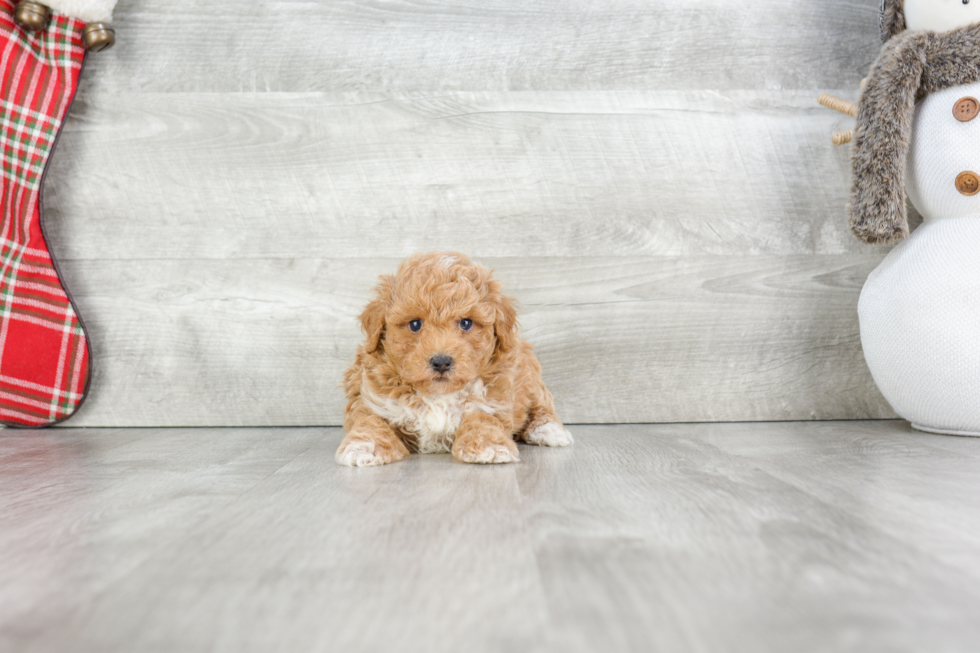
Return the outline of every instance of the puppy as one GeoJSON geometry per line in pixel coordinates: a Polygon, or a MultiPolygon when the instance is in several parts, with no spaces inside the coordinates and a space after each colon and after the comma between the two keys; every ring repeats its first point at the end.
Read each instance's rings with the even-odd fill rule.
{"type": "Polygon", "coordinates": [[[351,466],[381,465],[406,458],[412,450],[421,453],[451,452],[456,459],[469,463],[507,463],[519,460],[515,438],[534,445],[567,446],[574,441],[556,415],[552,396],[545,386],[533,348],[518,335],[515,306],[486,269],[460,253],[416,254],[402,263],[394,276],[382,275],[374,297],[359,318],[367,337],[345,375],[347,403],[344,426],[346,435],[335,455],[337,464],[351,466]]]}

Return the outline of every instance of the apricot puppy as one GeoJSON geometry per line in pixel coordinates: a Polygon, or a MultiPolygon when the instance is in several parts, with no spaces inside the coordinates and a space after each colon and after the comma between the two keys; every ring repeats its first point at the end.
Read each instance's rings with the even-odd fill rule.
{"type": "Polygon", "coordinates": [[[414,451],[421,453],[450,452],[460,461],[471,463],[507,463],[519,460],[515,439],[536,445],[567,446],[574,440],[555,414],[553,399],[543,382],[539,364],[530,345],[519,336],[514,305],[488,270],[459,253],[415,254],[401,264],[396,274],[382,276],[370,303],[359,318],[366,337],[345,377],[347,404],[344,424],[346,435],[335,456],[338,464],[352,466],[379,465],[401,460],[414,451]]]}

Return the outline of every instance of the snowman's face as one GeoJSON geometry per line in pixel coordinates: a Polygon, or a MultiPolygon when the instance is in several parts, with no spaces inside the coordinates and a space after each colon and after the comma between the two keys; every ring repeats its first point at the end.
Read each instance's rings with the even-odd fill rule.
{"type": "Polygon", "coordinates": [[[980,22],[980,0],[904,0],[904,7],[905,19],[907,30],[930,30],[942,32],[965,26],[973,23],[980,22]]]}

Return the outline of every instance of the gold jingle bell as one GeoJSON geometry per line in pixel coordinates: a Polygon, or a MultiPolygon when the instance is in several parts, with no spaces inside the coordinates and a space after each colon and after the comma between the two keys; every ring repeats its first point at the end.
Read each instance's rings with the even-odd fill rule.
{"type": "Polygon", "coordinates": [[[92,52],[97,52],[110,48],[115,42],[115,30],[106,23],[96,22],[87,24],[82,32],[82,38],[83,44],[87,51],[92,52]]]}
{"type": "Polygon", "coordinates": [[[17,6],[14,13],[14,17],[17,24],[23,28],[30,31],[38,31],[46,28],[48,24],[50,16],[50,12],[46,6],[32,0],[22,0],[17,6]]]}

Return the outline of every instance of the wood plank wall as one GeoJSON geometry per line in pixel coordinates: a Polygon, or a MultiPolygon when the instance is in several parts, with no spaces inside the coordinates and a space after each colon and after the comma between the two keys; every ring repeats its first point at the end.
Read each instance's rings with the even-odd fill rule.
{"type": "Polygon", "coordinates": [[[52,161],[45,192],[48,235],[92,338],[95,374],[90,399],[69,426],[319,425],[340,423],[344,401],[337,384],[360,338],[356,320],[376,277],[416,250],[459,249],[492,266],[521,305],[525,335],[536,345],[561,415],[571,423],[881,418],[893,415],[873,384],[861,355],[856,316],[857,293],[885,252],[857,243],[845,229],[849,150],[831,145],[830,132],[849,127],[849,119],[817,106],[815,97],[826,90],[855,100],[857,86],[877,52],[877,0],[360,0],[250,2],[168,0],[121,0],[116,15],[118,47],[88,58],[79,95],[52,161]]]}

